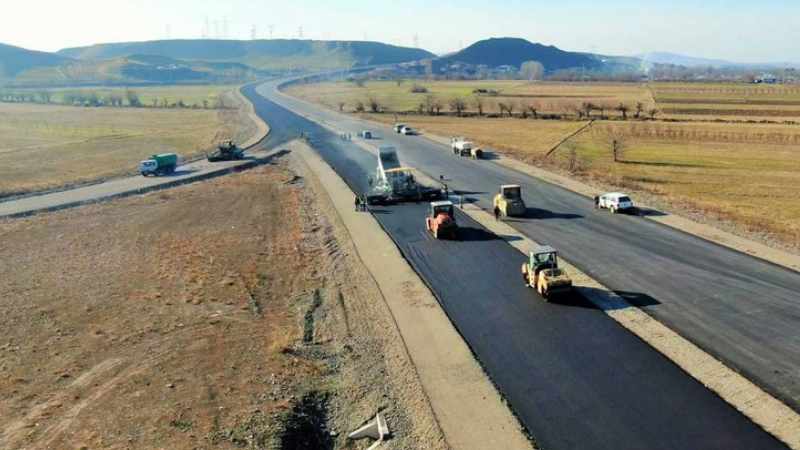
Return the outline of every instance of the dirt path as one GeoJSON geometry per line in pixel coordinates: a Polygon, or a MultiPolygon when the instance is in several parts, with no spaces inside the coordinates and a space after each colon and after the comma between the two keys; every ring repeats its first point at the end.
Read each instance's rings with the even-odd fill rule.
{"type": "Polygon", "coordinates": [[[0,221],[0,326],[4,331],[0,348],[0,449],[81,448],[155,448],[188,449],[235,448],[365,448],[368,442],[348,443],[346,434],[382,409],[394,434],[390,448],[443,448],[444,442],[373,281],[354,253],[346,234],[305,182],[284,160],[235,175],[155,193],[23,219],[0,221]]]}

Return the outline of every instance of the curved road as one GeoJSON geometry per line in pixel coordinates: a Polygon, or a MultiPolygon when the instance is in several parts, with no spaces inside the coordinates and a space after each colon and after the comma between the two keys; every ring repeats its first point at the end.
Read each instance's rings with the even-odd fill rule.
{"type": "MultiPolygon", "coordinates": [[[[527,429],[543,449],[764,449],[785,447],[654,350],[579,297],[555,304],[544,303],[521,284],[518,272],[523,255],[460,213],[458,219],[465,228],[464,239],[456,242],[435,241],[423,231],[425,204],[406,204],[373,210],[376,218],[396,242],[407,259],[430,286],[450,318],[527,429]]],[[[356,192],[366,190],[366,177],[374,172],[375,156],[316,124],[273,102],[280,102],[311,116],[313,108],[291,101],[274,92],[274,82],[242,90],[255,105],[257,113],[270,123],[272,132],[266,144],[274,147],[303,133],[309,136],[313,146],[356,192]]],[[[476,191],[479,203],[487,200],[498,175],[481,164],[450,158],[438,148],[417,138],[413,141],[386,135],[384,141],[401,143],[401,157],[418,168],[447,174],[456,179],[451,187],[476,191]],[[427,154],[433,165],[418,164],[427,154]]],[[[581,218],[564,204],[564,208],[538,212],[535,222],[568,223],[581,218]]],[[[322,117],[342,130],[349,131],[347,118],[322,117]]],[[[529,202],[535,190],[526,184],[529,202]]]]}

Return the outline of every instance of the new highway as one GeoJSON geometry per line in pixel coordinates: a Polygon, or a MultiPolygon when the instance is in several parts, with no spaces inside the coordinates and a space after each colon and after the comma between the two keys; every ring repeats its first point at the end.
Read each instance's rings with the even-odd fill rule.
{"type": "MultiPolygon", "coordinates": [[[[460,241],[435,241],[424,230],[425,204],[407,204],[378,208],[372,212],[415,269],[429,285],[450,318],[520,420],[541,447],[551,449],[722,449],[783,448],[785,447],[660,354],[579,297],[573,297],[558,303],[545,303],[520,282],[519,267],[525,256],[463,215],[457,217],[465,231],[460,241]]],[[[606,281],[634,279],[634,271],[653,268],[653,263],[637,268],[625,261],[626,246],[634,248],[633,254],[644,254],[641,242],[651,228],[668,240],[676,232],[635,218],[595,215],[586,199],[484,161],[474,162],[454,158],[439,145],[419,138],[384,134],[382,143],[397,146],[404,161],[433,175],[445,173],[453,188],[473,193],[469,195],[485,206],[499,183],[516,182],[523,184],[527,202],[536,208],[531,218],[514,223],[534,239],[545,241],[563,249],[565,256],[578,263],[577,254],[600,252],[581,265],[585,267],[615,250],[620,252],[590,272],[606,281]],[[627,227],[637,230],[629,238],[627,227]],[[544,234],[536,230],[546,223],[544,234]]],[[[273,130],[265,145],[277,146],[302,134],[309,137],[311,144],[357,193],[365,190],[376,166],[376,156],[302,116],[311,117],[343,132],[356,133],[364,124],[279,95],[274,82],[242,90],[273,130]]],[[[659,275],[682,262],[696,266],[691,257],[702,252],[689,248],[688,253],[662,262],[659,275]]],[[[669,245],[663,243],[662,253],[669,254],[669,245]]],[[[680,238],[691,240],[690,236],[677,233],[680,238]]]]}

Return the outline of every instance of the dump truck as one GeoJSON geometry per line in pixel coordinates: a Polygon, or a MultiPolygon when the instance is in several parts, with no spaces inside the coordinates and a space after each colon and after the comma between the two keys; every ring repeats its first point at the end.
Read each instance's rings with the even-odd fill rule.
{"type": "Polygon", "coordinates": [[[437,201],[430,203],[430,209],[425,221],[427,231],[431,233],[435,239],[457,239],[458,231],[458,226],[455,219],[454,210],[454,204],[450,201],[437,201]]]}
{"type": "Polygon", "coordinates": [[[498,194],[494,197],[493,204],[494,207],[500,210],[501,215],[509,217],[516,217],[523,216],[526,211],[526,206],[521,195],[521,185],[501,185],[498,194]]]}
{"type": "Polygon", "coordinates": [[[572,281],[565,271],[559,268],[558,263],[558,255],[556,250],[549,246],[541,246],[530,253],[529,260],[522,264],[521,271],[525,286],[536,289],[543,299],[547,301],[555,296],[567,293],[572,290],[572,281]]]}
{"type": "Polygon", "coordinates": [[[244,150],[240,148],[231,140],[227,140],[220,144],[215,151],[207,156],[209,162],[227,161],[234,160],[241,160],[244,156],[244,150]]]}
{"type": "Polygon", "coordinates": [[[402,166],[398,158],[395,148],[390,146],[379,147],[378,162],[375,178],[369,180],[370,190],[367,195],[367,203],[372,204],[385,204],[406,201],[437,200],[443,197],[442,190],[418,184],[412,169],[402,166]]]}
{"type": "Polygon", "coordinates": [[[139,165],[139,170],[142,176],[155,175],[161,175],[170,174],[174,172],[178,164],[178,155],[174,153],[164,153],[160,154],[154,154],[149,159],[141,161],[139,165]]]}

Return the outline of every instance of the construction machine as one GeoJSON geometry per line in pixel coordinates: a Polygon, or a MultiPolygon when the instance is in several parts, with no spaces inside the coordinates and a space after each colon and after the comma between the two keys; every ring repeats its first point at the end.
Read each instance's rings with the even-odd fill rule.
{"type": "Polygon", "coordinates": [[[240,148],[231,140],[227,140],[220,144],[214,152],[206,156],[209,162],[227,161],[234,160],[241,160],[244,156],[244,150],[240,148]]]}
{"type": "Polygon", "coordinates": [[[433,200],[443,198],[442,190],[419,184],[411,168],[401,166],[395,147],[385,146],[379,148],[378,161],[375,178],[371,178],[369,183],[371,188],[367,196],[367,203],[372,204],[383,204],[406,201],[433,200]]]}
{"type": "Polygon", "coordinates": [[[426,229],[432,234],[435,239],[456,239],[458,232],[458,226],[455,219],[454,210],[454,204],[450,201],[438,201],[431,202],[428,217],[426,217],[426,229]]]}
{"type": "Polygon", "coordinates": [[[503,216],[519,217],[524,215],[526,211],[526,206],[521,195],[521,185],[501,185],[498,194],[494,197],[493,204],[494,208],[499,208],[500,212],[503,216]]]}
{"type": "Polygon", "coordinates": [[[541,246],[530,253],[529,260],[521,266],[522,276],[526,286],[536,289],[545,301],[547,301],[555,296],[569,292],[572,288],[572,281],[565,271],[559,268],[558,263],[558,255],[556,250],[549,246],[541,246]]]}

